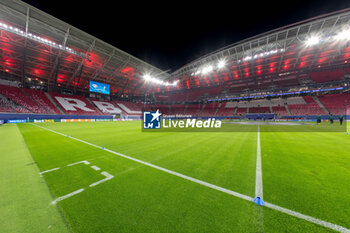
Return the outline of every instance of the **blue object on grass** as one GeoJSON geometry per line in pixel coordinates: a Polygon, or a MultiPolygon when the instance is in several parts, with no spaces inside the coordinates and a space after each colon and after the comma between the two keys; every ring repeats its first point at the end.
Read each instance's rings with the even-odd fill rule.
{"type": "Polygon", "coordinates": [[[264,204],[263,200],[259,197],[256,197],[253,201],[257,204],[261,206],[265,205],[264,204]]]}

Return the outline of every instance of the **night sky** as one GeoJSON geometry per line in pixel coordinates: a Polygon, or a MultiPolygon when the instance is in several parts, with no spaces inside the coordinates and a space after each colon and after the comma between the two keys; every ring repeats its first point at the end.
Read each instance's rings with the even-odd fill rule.
{"type": "Polygon", "coordinates": [[[313,0],[265,1],[248,1],[240,0],[238,5],[235,1],[202,1],[198,2],[190,1],[153,1],[144,1],[140,3],[126,0],[116,1],[95,1],[61,0],[57,1],[39,0],[25,0],[23,1],[112,45],[163,70],[168,70],[172,72],[184,65],[206,54],[236,42],[258,34],[323,14],[343,9],[350,8],[350,0],[313,0]]]}

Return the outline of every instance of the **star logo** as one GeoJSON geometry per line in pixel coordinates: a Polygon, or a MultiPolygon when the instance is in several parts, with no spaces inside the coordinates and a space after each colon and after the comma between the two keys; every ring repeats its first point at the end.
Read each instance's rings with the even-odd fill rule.
{"type": "Polygon", "coordinates": [[[155,120],[159,121],[159,116],[163,115],[160,113],[159,114],[159,109],[156,109],[158,110],[154,113],[151,113],[151,114],[153,117],[151,121],[152,122],[155,120]]]}
{"type": "Polygon", "coordinates": [[[158,108],[156,112],[143,112],[143,128],[146,129],[160,129],[161,127],[161,117],[162,113],[159,112],[159,110],[158,108]]]}

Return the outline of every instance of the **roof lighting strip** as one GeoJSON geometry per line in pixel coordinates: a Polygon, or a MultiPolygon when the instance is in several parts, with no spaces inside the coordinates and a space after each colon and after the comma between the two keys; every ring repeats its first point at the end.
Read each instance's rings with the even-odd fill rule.
{"type": "Polygon", "coordinates": [[[8,32],[13,33],[20,36],[30,39],[49,46],[55,48],[69,53],[83,58],[87,59],[87,57],[85,53],[79,52],[69,47],[61,45],[63,44],[58,44],[52,41],[42,37],[36,35],[31,33],[27,33],[20,29],[12,26],[10,26],[4,23],[0,22],[0,29],[8,32]]]}

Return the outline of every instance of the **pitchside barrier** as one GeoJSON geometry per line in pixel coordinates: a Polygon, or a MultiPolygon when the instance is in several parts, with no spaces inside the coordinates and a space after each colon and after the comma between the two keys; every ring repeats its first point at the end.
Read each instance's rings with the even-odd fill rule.
{"type": "Polygon", "coordinates": [[[251,113],[249,114],[245,114],[245,117],[250,120],[271,120],[276,118],[277,116],[275,114],[269,113],[251,113]]]}
{"type": "MultiPolygon", "coordinates": [[[[278,119],[283,120],[294,121],[298,120],[303,121],[303,120],[308,121],[316,121],[318,116],[316,115],[300,115],[298,116],[282,116],[278,117],[278,119]]],[[[329,120],[330,116],[331,115],[321,115],[321,120],[329,120]]],[[[341,115],[332,115],[335,121],[339,120],[339,118],[341,115]]],[[[343,115],[344,116],[344,120],[349,119],[350,119],[350,115],[343,115]]]]}
{"type": "Polygon", "coordinates": [[[110,121],[119,121],[119,119],[30,119],[28,120],[24,119],[20,119],[14,120],[11,119],[7,120],[7,123],[45,123],[62,122],[93,122],[110,121]]]}
{"type": "Polygon", "coordinates": [[[98,115],[62,115],[40,114],[26,114],[4,113],[0,113],[0,120],[1,120],[8,123],[15,123],[36,122],[62,122],[63,119],[64,121],[63,122],[73,121],[74,122],[90,120],[91,121],[112,121],[114,116],[110,115],[106,115],[102,116],[98,115]]]}
{"type": "MultiPolygon", "coordinates": [[[[308,115],[288,116],[277,116],[279,115],[272,116],[275,114],[268,114],[264,116],[261,114],[250,114],[249,116],[245,115],[237,116],[218,116],[212,117],[214,116],[208,116],[192,117],[190,118],[202,119],[207,120],[205,119],[214,118],[220,120],[264,120],[265,116],[265,120],[269,120],[269,121],[273,120],[280,121],[316,121],[318,116],[319,115],[308,115]]],[[[322,115],[320,116],[322,120],[328,120],[330,116],[328,115],[322,115]]],[[[166,119],[186,119],[186,117],[166,117],[166,119]]],[[[339,115],[333,115],[335,121],[339,121],[339,115]]],[[[350,120],[350,115],[344,115],[344,120],[350,120]]]]}
{"type": "MultiPolygon", "coordinates": [[[[7,123],[14,123],[37,122],[73,122],[96,121],[108,121],[131,120],[140,120],[143,118],[139,116],[128,116],[122,119],[116,119],[111,115],[68,115],[34,114],[8,113],[0,113],[0,124],[7,123]]],[[[247,115],[235,116],[216,116],[214,117],[210,116],[192,117],[190,118],[205,119],[214,118],[218,120],[262,120],[291,121],[316,121],[318,116],[314,115],[284,116],[280,116],[272,114],[245,114],[247,115]]],[[[170,116],[164,118],[177,119],[185,119],[188,117],[180,116],[176,116],[172,117],[170,116]]],[[[329,114],[320,116],[323,121],[329,119],[329,114]]],[[[350,115],[345,115],[343,120],[350,120],[350,115]]],[[[339,115],[333,115],[335,122],[339,119],[339,115]]]]}

